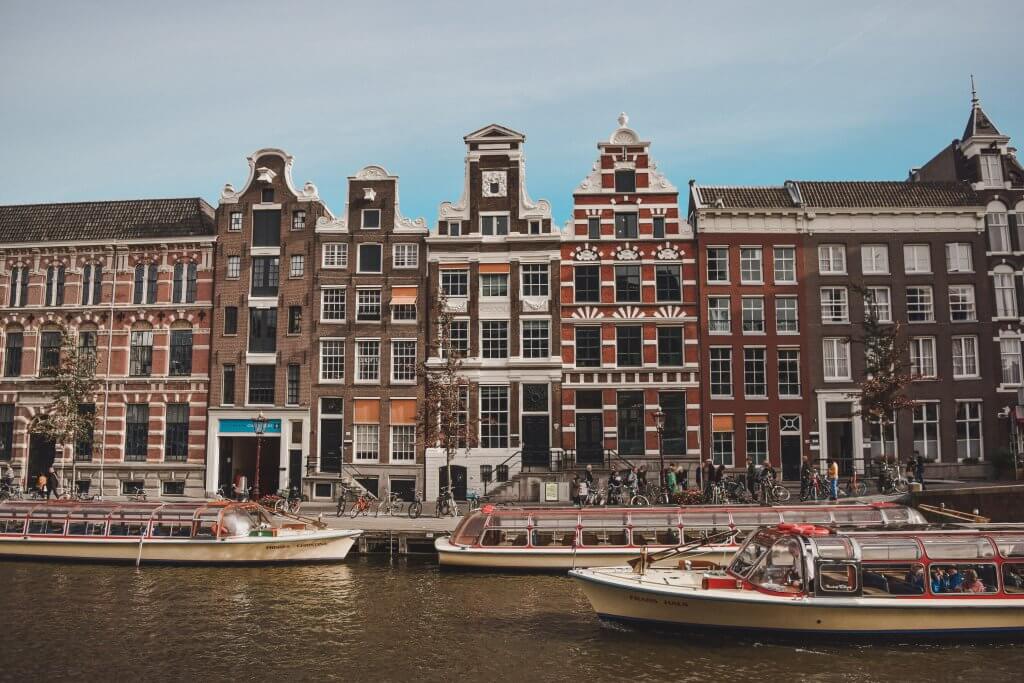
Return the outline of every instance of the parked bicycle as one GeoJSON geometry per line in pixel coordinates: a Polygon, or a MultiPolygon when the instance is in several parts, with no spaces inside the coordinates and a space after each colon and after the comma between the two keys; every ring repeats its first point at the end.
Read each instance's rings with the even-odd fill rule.
{"type": "Polygon", "coordinates": [[[386,492],[380,499],[376,507],[375,514],[378,517],[382,515],[389,516],[393,516],[401,513],[403,508],[403,502],[398,493],[392,492],[386,492]]]}
{"type": "Polygon", "coordinates": [[[410,504],[407,513],[410,519],[417,519],[422,513],[422,497],[420,491],[415,491],[414,499],[410,504]]]}
{"type": "Polygon", "coordinates": [[[470,512],[480,509],[484,505],[490,502],[489,496],[481,496],[475,491],[469,491],[467,494],[467,502],[470,512]]]}
{"type": "Polygon", "coordinates": [[[344,482],[338,482],[337,487],[339,491],[336,508],[336,516],[341,517],[345,512],[349,504],[354,502],[359,498],[360,492],[354,487],[344,482]]]}
{"type": "Polygon", "coordinates": [[[140,488],[129,492],[125,494],[126,499],[130,502],[147,502],[147,494],[144,488],[140,488]]]}
{"type": "Polygon", "coordinates": [[[759,483],[758,487],[760,499],[764,505],[773,505],[777,503],[783,503],[789,500],[791,495],[788,489],[773,479],[762,479],[759,483]]]}
{"type": "Polygon", "coordinates": [[[0,485],[0,502],[7,500],[21,500],[25,497],[23,491],[20,485],[15,483],[5,484],[0,485]]]}
{"type": "Polygon", "coordinates": [[[897,464],[882,463],[881,467],[879,481],[879,489],[882,494],[889,495],[906,493],[909,489],[909,482],[906,478],[897,464]]]}
{"type": "Polygon", "coordinates": [[[349,510],[349,514],[353,519],[357,517],[361,514],[369,515],[369,511],[373,504],[374,496],[368,491],[363,490],[355,500],[349,510]]]}
{"type": "Polygon", "coordinates": [[[436,500],[435,517],[448,516],[459,516],[458,506],[453,493],[449,487],[442,487],[436,500]]]}

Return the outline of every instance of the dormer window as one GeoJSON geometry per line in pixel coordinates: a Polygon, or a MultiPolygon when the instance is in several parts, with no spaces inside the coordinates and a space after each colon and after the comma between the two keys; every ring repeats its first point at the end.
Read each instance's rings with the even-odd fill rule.
{"type": "Polygon", "coordinates": [[[261,191],[261,203],[274,203],[274,192],[273,188],[263,188],[261,191]]]}
{"type": "Polygon", "coordinates": [[[241,231],[242,229],[243,216],[242,212],[231,212],[230,216],[229,231],[241,231]]]}
{"type": "Polygon", "coordinates": [[[530,220],[529,223],[529,234],[538,235],[542,233],[542,221],[538,220],[530,220]]]}
{"type": "Polygon", "coordinates": [[[1000,154],[982,154],[980,157],[981,173],[982,181],[984,185],[992,187],[1000,187],[1004,185],[1001,160],[1000,154]]]}
{"type": "Polygon", "coordinates": [[[380,209],[364,209],[362,212],[362,228],[370,230],[379,230],[381,226],[381,214],[380,209]]]}
{"type": "Polygon", "coordinates": [[[481,221],[481,234],[485,236],[504,236],[508,234],[508,227],[509,219],[508,215],[482,215],[480,219],[481,221]]]}
{"type": "Polygon", "coordinates": [[[615,170],[615,191],[622,193],[631,193],[636,191],[636,175],[634,170],[630,169],[615,170]]]}
{"type": "Polygon", "coordinates": [[[461,236],[461,223],[457,221],[453,222],[448,222],[447,227],[449,236],[461,236]]]}

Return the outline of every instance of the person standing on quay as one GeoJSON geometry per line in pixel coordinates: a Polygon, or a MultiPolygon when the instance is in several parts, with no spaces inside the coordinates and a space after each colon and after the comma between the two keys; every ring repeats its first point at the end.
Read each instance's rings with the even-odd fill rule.
{"type": "Polygon", "coordinates": [[[51,466],[46,477],[46,497],[49,501],[51,494],[55,498],[59,498],[59,483],[58,476],[53,466],[51,466]]]}
{"type": "Polygon", "coordinates": [[[839,473],[837,461],[833,459],[829,461],[828,472],[827,476],[829,487],[829,494],[830,500],[835,501],[838,499],[838,491],[839,473]]]}
{"type": "Polygon", "coordinates": [[[664,481],[666,488],[666,493],[670,501],[676,490],[677,483],[675,467],[674,463],[670,463],[664,473],[664,481]]]}
{"type": "Polygon", "coordinates": [[[578,474],[574,474],[570,486],[570,494],[573,505],[579,507],[580,501],[580,480],[578,474]]]}
{"type": "Polygon", "coordinates": [[[914,477],[916,481],[920,483],[922,491],[925,489],[925,481],[924,477],[925,471],[925,461],[918,451],[914,451],[915,462],[914,477]]]}

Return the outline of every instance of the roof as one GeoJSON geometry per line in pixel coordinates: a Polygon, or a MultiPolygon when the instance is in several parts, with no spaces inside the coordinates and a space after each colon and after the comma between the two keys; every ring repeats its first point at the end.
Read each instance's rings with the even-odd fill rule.
{"type": "Polygon", "coordinates": [[[782,186],[770,187],[704,186],[697,185],[695,188],[701,205],[708,208],[797,208],[786,188],[782,186]]]}
{"type": "Polygon", "coordinates": [[[215,231],[214,209],[201,198],[171,198],[116,201],[80,202],[0,206],[0,243],[5,243],[162,238],[182,238],[213,235],[215,231]]]}
{"type": "Polygon", "coordinates": [[[857,181],[787,181],[785,186],[752,187],[694,186],[701,208],[785,209],[806,208],[928,208],[962,206],[977,206],[985,204],[967,183],[957,182],[857,181]]]}
{"type": "Polygon", "coordinates": [[[991,120],[985,113],[980,106],[980,102],[975,98],[972,102],[972,107],[964,132],[962,139],[967,140],[978,135],[993,136],[1000,136],[1001,134],[991,120]]]}

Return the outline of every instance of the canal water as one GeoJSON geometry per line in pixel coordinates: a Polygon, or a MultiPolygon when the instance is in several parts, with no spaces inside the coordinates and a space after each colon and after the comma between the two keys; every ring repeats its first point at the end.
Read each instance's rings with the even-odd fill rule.
{"type": "Polygon", "coordinates": [[[916,644],[771,643],[752,639],[690,636],[602,626],[573,582],[559,575],[494,575],[442,572],[430,561],[353,558],[338,566],[238,568],[131,567],[0,562],[0,680],[62,680],[111,681],[212,680],[483,681],[714,681],[1022,680],[1024,647],[1017,645],[916,644]]]}

